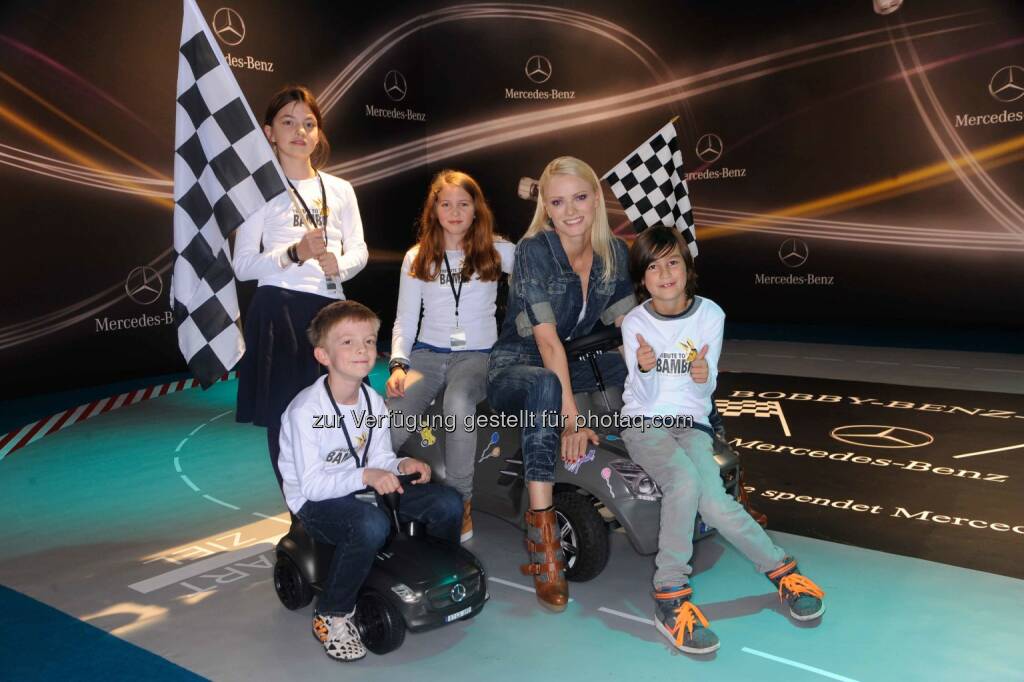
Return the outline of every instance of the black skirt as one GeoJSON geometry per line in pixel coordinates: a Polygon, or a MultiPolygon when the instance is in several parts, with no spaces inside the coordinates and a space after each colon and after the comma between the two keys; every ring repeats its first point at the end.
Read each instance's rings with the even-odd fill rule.
{"type": "Polygon", "coordinates": [[[337,300],[315,294],[293,291],[270,285],[258,287],[250,305],[244,324],[245,353],[238,364],[238,390],[236,420],[261,426],[279,428],[282,413],[297,394],[316,380],[322,374],[322,367],[313,356],[313,349],[307,338],[306,330],[319,309],[337,300]]]}

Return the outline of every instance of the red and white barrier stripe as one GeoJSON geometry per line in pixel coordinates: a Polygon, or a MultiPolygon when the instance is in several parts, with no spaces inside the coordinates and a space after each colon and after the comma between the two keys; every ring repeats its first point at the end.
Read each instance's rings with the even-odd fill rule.
{"type": "MultiPolygon", "coordinates": [[[[0,438],[0,462],[9,454],[45,436],[63,429],[75,423],[130,405],[157,397],[200,386],[198,379],[184,379],[178,381],[136,390],[105,398],[72,408],[9,432],[0,438]]],[[[230,372],[219,377],[221,381],[237,378],[237,372],[230,372]]]]}

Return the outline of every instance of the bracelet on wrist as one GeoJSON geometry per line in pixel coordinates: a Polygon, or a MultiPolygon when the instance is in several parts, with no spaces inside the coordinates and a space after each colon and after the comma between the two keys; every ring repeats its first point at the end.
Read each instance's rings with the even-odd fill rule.
{"type": "Polygon", "coordinates": [[[287,254],[289,258],[293,263],[297,264],[301,264],[301,261],[298,255],[297,247],[297,243],[289,246],[287,250],[287,254]]]}
{"type": "Polygon", "coordinates": [[[401,369],[406,372],[410,369],[408,364],[400,360],[392,360],[389,364],[389,373],[393,373],[397,369],[401,369]]]}

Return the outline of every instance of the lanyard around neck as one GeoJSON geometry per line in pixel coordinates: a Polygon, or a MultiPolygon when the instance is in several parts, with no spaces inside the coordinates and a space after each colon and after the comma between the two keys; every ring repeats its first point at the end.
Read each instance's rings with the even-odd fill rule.
{"type": "MultiPolygon", "coordinates": [[[[325,247],[327,244],[326,220],[328,216],[328,210],[326,197],[325,186],[321,176],[317,171],[316,176],[319,182],[321,197],[321,213],[324,223],[324,231],[325,247]]],[[[301,195],[292,183],[290,179],[286,177],[289,186],[304,210],[309,223],[314,230],[317,226],[317,224],[312,213],[301,195]]]]}
{"type": "MultiPolygon", "coordinates": [[[[367,439],[365,444],[363,457],[360,460],[358,452],[354,446],[347,428],[345,424],[345,419],[331,392],[328,379],[326,376],[323,383],[331,404],[337,415],[347,444],[349,448],[356,460],[357,468],[364,468],[372,439],[373,428],[373,424],[371,421],[367,431],[367,439]]],[[[370,416],[374,416],[371,402],[365,384],[360,384],[367,410],[370,416]]]]}
{"type": "Polygon", "coordinates": [[[452,270],[446,252],[444,254],[444,261],[448,274],[448,281],[452,291],[455,302],[455,310],[456,324],[458,324],[458,315],[459,302],[461,294],[461,290],[463,285],[462,270],[460,270],[460,279],[457,291],[454,283],[452,270]]]}

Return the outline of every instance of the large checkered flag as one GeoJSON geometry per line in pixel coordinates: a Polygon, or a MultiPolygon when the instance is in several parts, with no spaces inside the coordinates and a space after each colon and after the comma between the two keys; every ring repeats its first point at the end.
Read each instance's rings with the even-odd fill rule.
{"type": "Polygon", "coordinates": [[[227,238],[247,217],[285,189],[283,175],[270,147],[194,0],[184,0],[184,5],[177,86],[174,180],[174,246],[176,254],[171,292],[180,348],[191,371],[205,388],[236,364],[244,350],[239,321],[239,309],[227,238]]]}
{"type": "Polygon", "coordinates": [[[646,141],[604,176],[626,213],[637,233],[656,225],[674,226],[682,233],[692,255],[696,257],[698,252],[693,215],[683,168],[683,163],[674,125],[670,122],[646,141]]]}

